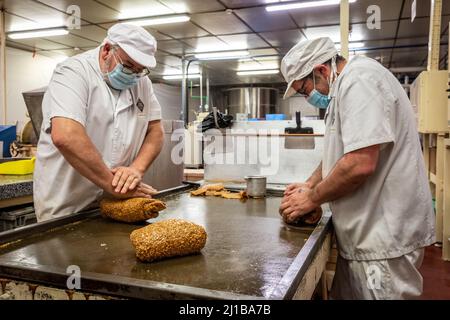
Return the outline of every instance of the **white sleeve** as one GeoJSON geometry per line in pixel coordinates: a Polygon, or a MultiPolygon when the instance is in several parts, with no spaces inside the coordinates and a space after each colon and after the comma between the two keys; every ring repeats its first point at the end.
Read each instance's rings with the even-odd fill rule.
{"type": "Polygon", "coordinates": [[[346,75],[342,82],[337,96],[338,102],[339,114],[341,121],[341,131],[345,154],[360,149],[375,145],[381,145],[389,143],[395,143],[395,137],[391,123],[391,119],[395,106],[395,98],[390,89],[388,89],[382,79],[371,72],[365,72],[360,70],[356,70],[346,75]]]}
{"type": "Polygon", "coordinates": [[[162,114],[161,107],[157,98],[154,91],[151,81],[149,79],[148,83],[149,93],[148,99],[149,99],[148,117],[148,121],[161,120],[162,118],[162,114]]]}
{"type": "Polygon", "coordinates": [[[85,126],[87,117],[88,85],[84,75],[84,70],[80,63],[75,61],[74,61],[57,66],[54,72],[51,80],[46,92],[44,101],[45,105],[44,108],[47,114],[48,123],[44,123],[46,131],[50,128],[52,118],[57,117],[62,117],[74,120],[85,126]]]}

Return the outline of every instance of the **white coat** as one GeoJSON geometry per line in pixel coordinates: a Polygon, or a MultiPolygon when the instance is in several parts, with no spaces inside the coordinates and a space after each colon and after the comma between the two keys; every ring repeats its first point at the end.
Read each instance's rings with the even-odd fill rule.
{"type": "MultiPolygon", "coordinates": [[[[337,162],[346,154],[356,150],[375,145],[381,145],[377,169],[355,192],[330,203],[339,249],[340,256],[347,261],[368,261],[392,259],[403,257],[435,242],[435,222],[431,196],[412,107],[406,94],[399,82],[391,73],[375,60],[364,57],[355,57],[347,63],[331,89],[331,101],[325,117],[326,127],[322,173],[324,178],[330,173],[337,162]]],[[[341,272],[337,275],[350,274],[352,272],[341,272]]],[[[353,277],[363,279],[366,275],[353,277]]],[[[351,267],[352,262],[344,264],[351,267]]],[[[418,272],[410,275],[414,278],[418,272]]]]}
{"type": "Polygon", "coordinates": [[[77,121],[84,127],[88,136],[102,156],[105,163],[109,168],[130,165],[137,155],[143,143],[147,130],[149,121],[161,119],[161,108],[154,93],[151,82],[147,77],[141,79],[137,85],[131,89],[121,91],[117,98],[104,80],[99,65],[99,53],[100,47],[68,59],[56,67],[50,83],[44,96],[42,105],[43,115],[43,121],[38,145],[34,176],[34,203],[38,222],[75,213],[84,209],[97,200],[102,195],[103,191],[90,181],[79,174],[65,159],[53,143],[51,137],[51,118],[56,117],[63,117],[77,121]]]}

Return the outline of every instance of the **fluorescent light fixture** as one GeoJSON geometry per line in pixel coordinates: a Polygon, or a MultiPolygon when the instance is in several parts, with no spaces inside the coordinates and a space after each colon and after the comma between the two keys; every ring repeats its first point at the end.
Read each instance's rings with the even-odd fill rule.
{"type": "Polygon", "coordinates": [[[190,20],[190,17],[186,15],[172,15],[174,16],[169,16],[145,18],[141,19],[126,20],[122,20],[122,22],[139,26],[148,26],[155,25],[168,24],[175,23],[186,22],[190,20]]]}
{"type": "Polygon", "coordinates": [[[200,60],[220,60],[233,59],[237,59],[246,56],[250,55],[249,51],[243,50],[241,51],[231,51],[213,52],[201,53],[195,54],[195,57],[200,60]]]}
{"type": "MultiPolygon", "coordinates": [[[[327,6],[335,5],[339,5],[341,1],[339,0],[322,0],[320,1],[301,2],[291,3],[279,4],[275,5],[271,5],[266,7],[266,11],[270,12],[287,10],[298,9],[309,8],[327,6]]],[[[349,0],[349,3],[353,3],[357,1],[356,0],[349,0]]]]}
{"type": "Polygon", "coordinates": [[[45,29],[31,31],[27,31],[13,32],[8,34],[9,39],[23,39],[41,37],[48,37],[55,36],[66,35],[70,32],[67,29],[63,28],[57,28],[53,29],[45,29]]]}
{"type": "MultiPolygon", "coordinates": [[[[172,74],[168,75],[163,75],[163,79],[166,80],[179,80],[183,79],[183,75],[181,74],[172,74]]],[[[200,74],[189,74],[187,78],[190,79],[196,79],[200,78],[200,74]]]]}
{"type": "MultiPolygon", "coordinates": [[[[366,45],[365,44],[364,42],[350,42],[349,45],[349,49],[353,49],[362,48],[366,45]]],[[[337,45],[336,43],[336,47],[339,51],[341,49],[341,45],[339,42],[337,45]]]]}
{"type": "Polygon", "coordinates": [[[279,69],[270,69],[268,70],[254,70],[242,71],[238,71],[237,74],[239,76],[258,75],[266,75],[277,74],[279,73],[279,69]]]}

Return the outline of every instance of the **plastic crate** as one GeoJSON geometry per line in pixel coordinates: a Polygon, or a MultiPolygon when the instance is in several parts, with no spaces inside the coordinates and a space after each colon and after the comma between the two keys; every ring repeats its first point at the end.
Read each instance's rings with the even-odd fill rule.
{"type": "Polygon", "coordinates": [[[32,207],[21,207],[23,208],[3,209],[0,212],[0,231],[5,231],[10,230],[28,225],[37,221],[34,208],[32,207]]]}
{"type": "Polygon", "coordinates": [[[11,157],[10,150],[9,150],[11,143],[15,141],[16,139],[16,126],[6,125],[8,126],[2,125],[0,125],[0,140],[2,147],[0,150],[0,158],[7,157],[11,157]]]}

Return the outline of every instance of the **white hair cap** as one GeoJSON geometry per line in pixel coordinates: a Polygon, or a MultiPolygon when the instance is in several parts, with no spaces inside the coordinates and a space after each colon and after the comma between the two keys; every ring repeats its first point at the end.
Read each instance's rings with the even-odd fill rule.
{"type": "Polygon", "coordinates": [[[336,56],[338,52],[333,41],[328,36],[316,39],[303,41],[294,46],[285,56],[282,60],[281,65],[281,71],[288,85],[287,89],[284,96],[284,99],[288,98],[295,94],[296,90],[291,87],[294,81],[299,80],[309,75],[313,71],[314,67],[324,63],[336,56]]]}

